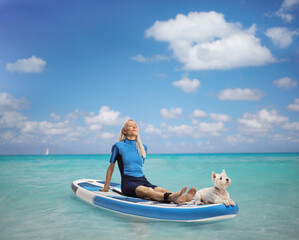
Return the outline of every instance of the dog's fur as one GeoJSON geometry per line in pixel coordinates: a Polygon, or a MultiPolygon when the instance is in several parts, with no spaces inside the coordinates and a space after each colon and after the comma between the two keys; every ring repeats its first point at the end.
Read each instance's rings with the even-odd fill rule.
{"type": "Polygon", "coordinates": [[[227,206],[231,205],[234,206],[236,205],[233,200],[231,200],[229,195],[226,189],[225,188],[229,186],[231,182],[230,178],[227,177],[225,170],[223,170],[221,174],[216,174],[213,170],[212,175],[212,180],[214,184],[214,187],[202,189],[198,191],[197,192],[194,198],[191,202],[191,203],[200,205],[203,204],[224,204],[227,206]]]}

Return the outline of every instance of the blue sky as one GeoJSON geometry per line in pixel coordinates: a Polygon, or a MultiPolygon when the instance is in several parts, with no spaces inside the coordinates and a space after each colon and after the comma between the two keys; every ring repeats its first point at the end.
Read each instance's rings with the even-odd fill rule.
{"type": "Polygon", "coordinates": [[[138,123],[142,140],[148,147],[149,153],[261,152],[293,152],[299,150],[299,95],[298,86],[299,46],[299,0],[251,1],[247,0],[209,1],[185,1],[181,0],[149,1],[98,1],[94,0],[62,1],[37,1],[3,0],[0,4],[0,154],[43,154],[48,146],[52,154],[80,154],[109,153],[112,145],[116,141],[122,123],[128,118],[132,118],[138,123]]]}

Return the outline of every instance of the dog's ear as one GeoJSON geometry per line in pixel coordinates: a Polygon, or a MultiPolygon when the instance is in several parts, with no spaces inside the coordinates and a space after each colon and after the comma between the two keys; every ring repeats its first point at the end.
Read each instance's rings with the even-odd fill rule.
{"type": "Polygon", "coordinates": [[[224,169],[223,168],[222,174],[225,174],[226,176],[226,173],[224,169]]]}
{"type": "Polygon", "coordinates": [[[212,175],[212,179],[213,181],[216,177],[216,174],[213,170],[212,175]]]}

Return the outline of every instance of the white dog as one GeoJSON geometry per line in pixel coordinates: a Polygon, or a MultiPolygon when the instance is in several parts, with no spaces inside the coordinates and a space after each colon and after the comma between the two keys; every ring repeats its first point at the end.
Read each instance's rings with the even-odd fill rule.
{"type": "Polygon", "coordinates": [[[212,180],[214,184],[214,187],[209,188],[205,188],[198,191],[197,192],[194,198],[191,202],[199,205],[204,204],[224,204],[227,206],[231,205],[234,206],[236,205],[233,200],[231,200],[229,195],[226,189],[225,188],[229,186],[231,182],[230,178],[227,177],[225,170],[223,170],[221,174],[216,174],[213,170],[212,175],[212,180]]]}

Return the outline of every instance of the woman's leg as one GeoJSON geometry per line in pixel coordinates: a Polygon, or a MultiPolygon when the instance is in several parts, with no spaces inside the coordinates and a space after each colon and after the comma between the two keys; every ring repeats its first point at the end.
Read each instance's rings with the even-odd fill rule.
{"type": "MultiPolygon", "coordinates": [[[[191,188],[187,193],[179,197],[178,201],[179,203],[182,202],[188,202],[192,200],[196,193],[196,189],[195,188],[191,188]]],[[[162,193],[171,192],[166,189],[160,187],[156,187],[155,189],[154,187],[154,191],[160,192],[162,193]]]]}
{"type": "MultiPolygon", "coordinates": [[[[162,192],[156,191],[150,187],[138,186],[135,191],[138,197],[148,197],[154,200],[160,201],[164,201],[164,193],[162,192]]],[[[188,187],[186,187],[182,189],[182,190],[175,193],[171,193],[168,198],[168,200],[173,202],[175,203],[179,203],[178,201],[179,197],[180,197],[186,192],[187,188],[188,187]]],[[[159,190],[161,190],[160,188],[159,190]]]]}
{"type": "Polygon", "coordinates": [[[154,191],[156,191],[161,193],[172,192],[168,190],[160,187],[158,186],[154,188],[154,191]]]}

